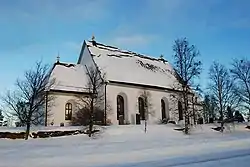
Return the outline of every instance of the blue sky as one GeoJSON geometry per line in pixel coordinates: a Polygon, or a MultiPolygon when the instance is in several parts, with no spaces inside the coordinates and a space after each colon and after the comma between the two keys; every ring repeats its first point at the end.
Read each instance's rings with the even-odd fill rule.
{"type": "Polygon", "coordinates": [[[250,45],[250,1],[246,0],[211,0],[207,1],[195,0],[71,0],[0,0],[0,63],[1,61],[0,72],[1,79],[0,86],[0,93],[7,89],[11,89],[17,77],[22,77],[24,70],[31,68],[37,60],[42,60],[47,63],[53,64],[59,51],[61,61],[76,63],[83,40],[88,39],[94,34],[97,41],[104,43],[121,47],[157,57],[163,54],[167,60],[172,61],[172,46],[175,39],[179,37],[187,37],[191,44],[195,44],[200,51],[204,69],[201,78],[201,83],[204,88],[207,82],[207,71],[212,62],[215,60],[227,65],[231,63],[232,58],[239,57],[250,57],[249,49],[250,45]]]}

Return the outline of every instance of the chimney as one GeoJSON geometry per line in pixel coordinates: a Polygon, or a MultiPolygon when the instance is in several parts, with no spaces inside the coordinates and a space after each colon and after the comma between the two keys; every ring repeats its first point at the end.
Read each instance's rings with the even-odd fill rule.
{"type": "Polygon", "coordinates": [[[92,39],[92,44],[93,46],[97,46],[97,44],[95,40],[95,36],[93,34],[92,39]]]}

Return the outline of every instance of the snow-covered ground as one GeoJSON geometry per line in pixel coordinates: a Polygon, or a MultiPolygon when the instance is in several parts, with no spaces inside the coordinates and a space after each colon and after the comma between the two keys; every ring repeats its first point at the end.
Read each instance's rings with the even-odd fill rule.
{"type": "Polygon", "coordinates": [[[194,167],[220,166],[225,166],[229,167],[236,166],[248,166],[250,159],[250,130],[246,129],[244,125],[238,125],[233,129],[222,134],[211,129],[212,125],[206,125],[198,126],[192,130],[191,135],[185,135],[181,132],[173,130],[175,125],[152,125],[148,127],[148,132],[145,134],[143,130],[143,126],[128,126],[112,126],[104,128],[103,133],[94,139],[90,139],[86,135],[82,135],[42,139],[30,139],[29,141],[19,140],[10,140],[4,139],[0,140],[0,166],[7,167],[45,167],[55,166],[62,167],[86,167],[93,166],[97,167],[101,166],[108,167],[128,167],[132,166],[145,167],[190,166],[194,167]]]}

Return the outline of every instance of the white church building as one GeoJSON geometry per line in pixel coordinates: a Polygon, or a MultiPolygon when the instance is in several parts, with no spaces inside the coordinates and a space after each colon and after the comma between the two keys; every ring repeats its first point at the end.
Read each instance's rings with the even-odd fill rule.
{"type": "Polygon", "coordinates": [[[145,118],[145,110],[144,112],[142,93],[146,91],[150,93],[151,114],[148,114],[148,122],[153,124],[165,119],[175,121],[177,122],[184,119],[181,101],[172,100],[172,94],[180,94],[180,91],[176,89],[176,85],[179,83],[175,75],[175,73],[170,63],[162,58],[156,58],[140,54],[99,43],[94,40],[90,41],[84,41],[80,53],[77,63],[73,64],[60,62],[59,60],[55,63],[51,73],[51,78],[55,78],[55,84],[50,88],[49,95],[55,96],[54,104],[49,108],[46,107],[46,114],[49,109],[50,114],[46,116],[46,124],[49,125],[59,126],[63,124],[65,126],[70,125],[73,116],[77,108],[76,95],[84,95],[88,96],[89,92],[86,86],[87,86],[88,77],[86,74],[88,68],[96,68],[100,69],[100,75],[105,74],[103,89],[105,99],[104,97],[103,109],[107,110],[106,106],[108,102],[111,112],[109,115],[106,110],[104,113],[106,114],[107,120],[113,124],[140,124],[145,118]]]}

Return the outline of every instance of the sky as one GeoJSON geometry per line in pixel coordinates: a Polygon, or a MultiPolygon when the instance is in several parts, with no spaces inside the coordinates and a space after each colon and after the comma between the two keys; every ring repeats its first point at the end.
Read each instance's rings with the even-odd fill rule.
{"type": "Polygon", "coordinates": [[[195,0],[11,0],[0,0],[0,75],[1,79],[0,86],[0,93],[13,88],[16,79],[22,77],[25,70],[32,68],[35,62],[41,60],[45,63],[54,64],[59,53],[61,62],[69,62],[76,63],[80,52],[82,42],[85,40],[90,40],[93,34],[98,42],[116,46],[156,57],[159,57],[162,53],[169,62],[173,61],[173,53],[172,48],[174,41],[178,38],[186,37],[190,43],[195,45],[201,53],[200,58],[203,64],[203,71],[199,81],[204,89],[208,81],[208,69],[214,60],[229,66],[233,58],[250,57],[249,49],[250,49],[250,0],[211,0],[207,1],[195,0]]]}

